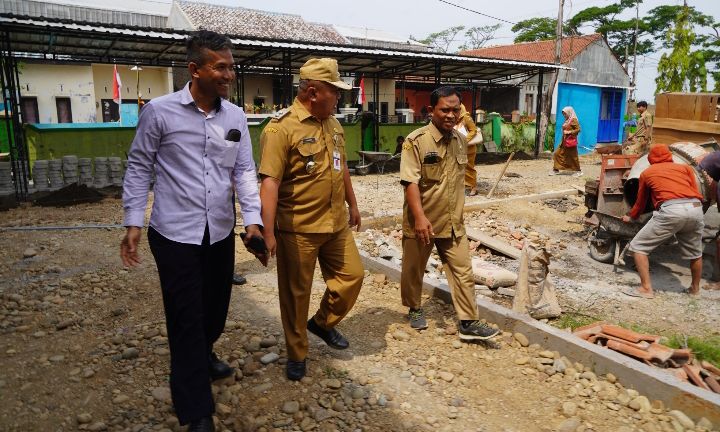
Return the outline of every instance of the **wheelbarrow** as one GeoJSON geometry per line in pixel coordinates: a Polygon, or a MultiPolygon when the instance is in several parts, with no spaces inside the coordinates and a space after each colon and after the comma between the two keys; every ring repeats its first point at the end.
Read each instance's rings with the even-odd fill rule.
{"type": "Polygon", "coordinates": [[[640,221],[636,222],[626,223],[622,221],[622,217],[608,214],[596,210],[592,210],[593,214],[597,217],[598,221],[596,229],[591,232],[588,238],[588,242],[589,252],[592,258],[600,262],[611,263],[615,266],[620,265],[625,265],[623,259],[630,241],[640,230],[651,216],[651,214],[646,214],[642,216],[640,221]]]}
{"type": "Polygon", "coordinates": [[[360,163],[354,168],[357,175],[368,175],[371,166],[376,165],[378,173],[383,174],[386,163],[392,160],[399,159],[401,154],[392,155],[394,154],[388,152],[368,151],[357,151],[361,158],[360,163]]]}

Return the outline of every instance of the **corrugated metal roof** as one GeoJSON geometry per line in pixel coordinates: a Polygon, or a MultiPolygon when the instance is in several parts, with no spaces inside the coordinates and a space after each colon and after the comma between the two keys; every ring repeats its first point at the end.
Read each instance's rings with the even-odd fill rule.
{"type": "Polygon", "coordinates": [[[196,29],[200,28],[247,37],[277,39],[281,38],[312,42],[342,44],[349,43],[346,39],[330,25],[307,22],[300,15],[270,12],[240,7],[233,7],[185,1],[178,1],[177,4],[191,22],[192,26],[196,29]]]}
{"type": "Polygon", "coordinates": [[[1,0],[0,5],[0,13],[56,19],[65,19],[79,21],[88,21],[107,24],[139,26],[144,27],[166,27],[167,17],[162,15],[142,12],[134,12],[126,10],[110,9],[71,4],[63,4],[56,2],[25,0],[1,0]]]}
{"type": "MultiPolygon", "coordinates": [[[[415,77],[421,79],[433,79],[439,69],[442,80],[461,80],[482,83],[499,82],[534,73],[540,70],[546,71],[559,68],[551,64],[490,59],[426,52],[420,52],[279,40],[247,38],[229,35],[234,45],[233,53],[237,66],[251,72],[253,68],[279,72],[288,66],[295,72],[308,58],[322,56],[337,58],[343,73],[361,73],[383,77],[415,77]]],[[[185,31],[132,27],[0,15],[0,24],[9,32],[13,50],[19,55],[50,58],[57,58],[104,63],[134,63],[165,66],[185,64],[185,40],[189,33],[185,31]]],[[[559,69],[569,69],[561,65],[559,69]]]]}

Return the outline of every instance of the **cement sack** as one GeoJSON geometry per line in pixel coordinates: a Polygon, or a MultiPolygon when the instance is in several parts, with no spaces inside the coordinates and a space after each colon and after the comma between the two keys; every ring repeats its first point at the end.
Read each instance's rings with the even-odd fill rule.
{"type": "Polygon", "coordinates": [[[554,286],[549,276],[550,255],[545,248],[537,247],[526,241],[521,253],[518,280],[513,305],[513,311],[527,314],[536,319],[551,318],[558,317],[562,312],[557,299],[554,286]]]}
{"type": "Polygon", "coordinates": [[[517,274],[491,263],[485,261],[476,257],[472,257],[472,266],[475,284],[486,285],[492,289],[496,289],[500,287],[507,287],[515,285],[517,278],[517,274]]]}

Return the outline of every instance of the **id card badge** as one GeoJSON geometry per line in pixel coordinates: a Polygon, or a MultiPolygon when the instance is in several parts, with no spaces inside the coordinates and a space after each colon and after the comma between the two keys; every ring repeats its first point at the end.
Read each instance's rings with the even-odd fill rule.
{"type": "Polygon", "coordinates": [[[333,153],[333,166],[336,171],[340,171],[341,169],[341,156],[338,150],[334,150],[333,153]]]}

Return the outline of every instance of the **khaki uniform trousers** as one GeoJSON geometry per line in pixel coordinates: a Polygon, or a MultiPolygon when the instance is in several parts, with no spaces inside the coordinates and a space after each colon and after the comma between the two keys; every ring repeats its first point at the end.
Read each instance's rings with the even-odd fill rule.
{"type": "Polygon", "coordinates": [[[467,149],[467,153],[468,161],[466,166],[465,175],[465,188],[475,188],[477,185],[477,172],[475,167],[475,163],[477,151],[477,145],[468,145],[467,149]]]}
{"type": "Polygon", "coordinates": [[[426,265],[434,244],[437,249],[441,259],[451,292],[453,303],[459,320],[478,320],[478,314],[475,297],[475,287],[469,251],[469,244],[466,236],[457,237],[453,235],[453,238],[435,238],[428,246],[416,238],[404,237],[402,241],[403,251],[401,282],[401,296],[403,305],[412,309],[419,309],[421,305],[421,294],[426,265]]]}
{"type": "Polygon", "coordinates": [[[335,233],[300,233],[281,231],[276,232],[277,244],[277,267],[280,308],[289,360],[304,361],[308,351],[307,323],[309,305],[315,266],[318,260],[327,287],[314,318],[320,328],[331,329],[341,321],[354,305],[363,283],[364,271],[353,236],[348,227],[335,233]]]}
{"type": "Polygon", "coordinates": [[[649,150],[649,142],[646,137],[635,137],[628,146],[624,149],[622,153],[626,155],[630,155],[635,154],[641,155],[647,153],[649,150]]]}

